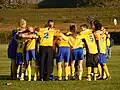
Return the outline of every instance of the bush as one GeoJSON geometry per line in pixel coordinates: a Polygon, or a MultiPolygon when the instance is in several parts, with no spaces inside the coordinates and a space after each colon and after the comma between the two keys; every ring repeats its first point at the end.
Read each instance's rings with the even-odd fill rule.
{"type": "Polygon", "coordinates": [[[0,44],[8,44],[11,39],[11,32],[9,31],[1,31],[0,34],[0,44]]]}

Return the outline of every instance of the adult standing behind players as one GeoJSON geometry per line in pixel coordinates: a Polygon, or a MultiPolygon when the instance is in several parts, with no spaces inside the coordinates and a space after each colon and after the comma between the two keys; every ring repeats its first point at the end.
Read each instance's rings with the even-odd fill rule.
{"type": "Polygon", "coordinates": [[[49,76],[50,76],[52,70],[52,66],[53,54],[53,43],[54,35],[55,37],[58,33],[57,32],[53,27],[54,23],[53,20],[49,20],[48,23],[49,23],[48,27],[42,28],[41,27],[38,33],[37,33],[40,37],[41,39],[40,40],[39,55],[40,55],[39,62],[40,70],[39,68],[40,72],[40,79],[41,81],[45,80],[45,81],[49,80],[49,76]]]}

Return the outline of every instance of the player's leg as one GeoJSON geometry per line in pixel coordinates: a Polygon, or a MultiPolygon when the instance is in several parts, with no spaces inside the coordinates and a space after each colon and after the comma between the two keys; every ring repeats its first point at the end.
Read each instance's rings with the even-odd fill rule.
{"type": "Polygon", "coordinates": [[[35,73],[34,74],[34,81],[38,80],[37,79],[38,73],[38,66],[37,62],[38,64],[36,54],[36,52],[34,48],[32,51],[31,49],[31,54],[33,59],[35,63],[34,68],[35,73]]]}
{"type": "Polygon", "coordinates": [[[107,79],[111,79],[111,77],[106,63],[106,55],[104,54],[102,54],[102,60],[103,68],[104,72],[102,73],[106,73],[107,79]]]}
{"type": "Polygon", "coordinates": [[[27,52],[26,50],[26,54],[25,67],[25,74],[29,75],[28,76],[28,81],[31,81],[31,76],[30,78],[31,73],[31,69],[30,62],[29,62],[31,58],[31,53],[29,49],[27,52]]]}
{"type": "Polygon", "coordinates": [[[83,55],[84,57],[83,52],[83,48],[79,48],[78,51],[78,60],[77,58],[78,62],[78,79],[81,80],[82,80],[83,68],[83,55]]]}
{"type": "Polygon", "coordinates": [[[18,65],[17,68],[17,77],[20,78],[21,81],[21,76],[23,81],[24,79],[24,78],[22,74],[22,70],[23,60],[23,54],[21,53],[17,53],[16,60],[16,64],[18,65]]]}
{"type": "Polygon", "coordinates": [[[98,80],[97,79],[98,71],[98,54],[94,54],[93,57],[93,64],[94,70],[93,68],[94,74],[94,81],[98,80]]]}
{"type": "Polygon", "coordinates": [[[92,60],[93,58],[91,54],[86,54],[86,61],[87,73],[87,80],[90,81],[91,81],[91,77],[92,67],[92,60]]]}
{"type": "Polygon", "coordinates": [[[69,66],[68,68],[70,57],[70,48],[69,47],[65,47],[64,51],[65,50],[64,56],[65,66],[65,80],[68,80],[69,72],[69,66]]]}
{"type": "Polygon", "coordinates": [[[62,47],[59,47],[58,50],[56,59],[57,61],[57,68],[58,80],[60,80],[61,82],[62,78],[62,64],[63,56],[62,47]]]}
{"type": "Polygon", "coordinates": [[[72,80],[75,80],[75,63],[77,56],[77,50],[75,49],[72,50],[72,54],[71,67],[71,72],[72,80]]]}

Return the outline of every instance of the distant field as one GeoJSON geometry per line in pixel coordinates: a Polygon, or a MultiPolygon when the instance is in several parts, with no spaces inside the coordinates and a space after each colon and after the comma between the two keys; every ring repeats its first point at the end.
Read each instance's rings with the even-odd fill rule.
{"type": "MultiPolygon", "coordinates": [[[[10,69],[10,61],[7,57],[7,45],[3,44],[4,45],[0,44],[0,90],[120,90],[119,87],[120,89],[120,46],[114,46],[112,52],[112,57],[108,62],[109,71],[110,71],[112,78],[111,80],[103,81],[105,80],[92,81],[90,82],[86,81],[86,77],[85,79],[84,77],[82,81],[76,81],[78,80],[74,81],[45,81],[47,82],[43,81],[44,82],[38,81],[37,82],[31,81],[32,82],[24,81],[13,81],[9,80],[10,71],[9,67],[10,69]],[[11,82],[12,84],[11,86],[7,86],[6,84],[7,82],[11,82]]],[[[86,69],[84,64],[84,75],[83,75],[85,78],[86,74],[86,69]]],[[[54,74],[55,76],[57,75],[56,68],[56,64],[54,70],[54,74]]]]}
{"type": "MultiPolygon", "coordinates": [[[[98,19],[102,22],[104,26],[108,28],[109,31],[113,31],[114,29],[113,19],[115,15],[117,18],[119,23],[120,17],[120,8],[68,8],[56,9],[52,8],[54,9],[10,9],[0,10],[0,30],[10,30],[16,28],[17,26],[18,21],[22,18],[26,19],[28,22],[28,26],[31,25],[35,27],[39,26],[43,27],[48,19],[53,19],[55,22],[56,23],[56,27],[64,31],[68,29],[68,25],[71,23],[75,23],[79,26],[83,23],[87,23],[87,16],[91,16],[94,19],[98,19]]],[[[119,26],[118,24],[117,29],[120,29],[120,25],[119,26]]]]}

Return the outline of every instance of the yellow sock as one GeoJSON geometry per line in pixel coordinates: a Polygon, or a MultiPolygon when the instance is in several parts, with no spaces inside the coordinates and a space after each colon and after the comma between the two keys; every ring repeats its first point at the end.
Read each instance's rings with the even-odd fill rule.
{"type": "Polygon", "coordinates": [[[105,79],[107,77],[105,71],[103,73],[103,79],[105,79]]]}
{"type": "Polygon", "coordinates": [[[68,80],[69,68],[67,65],[65,68],[65,79],[68,80]]]}
{"type": "Polygon", "coordinates": [[[88,76],[88,81],[91,81],[91,74],[92,68],[90,67],[86,68],[88,69],[87,74],[88,74],[87,78],[88,76]]]}
{"type": "Polygon", "coordinates": [[[20,81],[23,81],[24,79],[24,73],[22,73],[20,79],[20,81]]]}
{"type": "Polygon", "coordinates": [[[69,65],[68,67],[68,74],[70,77],[71,74],[71,70],[69,65]]]}
{"type": "Polygon", "coordinates": [[[25,72],[25,76],[28,76],[28,68],[26,68],[25,72]]]}
{"type": "Polygon", "coordinates": [[[100,64],[98,64],[98,69],[100,77],[102,77],[102,68],[100,64]]]}
{"type": "Polygon", "coordinates": [[[110,73],[109,73],[107,65],[105,65],[107,64],[103,65],[103,68],[107,76],[110,76],[110,73]]]}
{"type": "Polygon", "coordinates": [[[79,80],[82,80],[83,69],[79,70],[81,69],[78,69],[79,80]]]}
{"type": "Polygon", "coordinates": [[[62,68],[59,68],[58,71],[58,80],[62,80],[62,68]]]}
{"type": "Polygon", "coordinates": [[[31,67],[32,66],[28,65],[28,81],[31,81],[31,67]]]}
{"type": "Polygon", "coordinates": [[[17,78],[19,78],[20,70],[20,65],[18,65],[17,72],[17,78]]]}
{"type": "Polygon", "coordinates": [[[94,79],[96,82],[97,72],[98,68],[95,67],[94,70],[94,79]]]}
{"type": "Polygon", "coordinates": [[[70,76],[75,76],[75,68],[73,63],[71,66],[71,73],[72,75],[70,76]]]}
{"type": "Polygon", "coordinates": [[[34,81],[38,80],[37,79],[38,73],[38,68],[39,67],[35,66],[35,70],[34,77],[34,81]]]}

